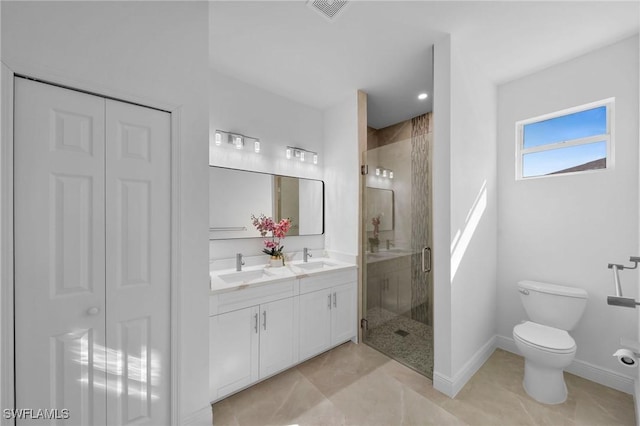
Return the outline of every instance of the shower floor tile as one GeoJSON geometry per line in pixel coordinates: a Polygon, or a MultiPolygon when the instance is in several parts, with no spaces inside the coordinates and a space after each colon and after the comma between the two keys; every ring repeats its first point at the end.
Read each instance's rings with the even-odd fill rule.
{"type": "Polygon", "coordinates": [[[381,308],[372,308],[367,311],[368,330],[364,340],[367,344],[413,369],[430,378],[433,378],[433,332],[432,327],[406,317],[391,312],[381,308]]]}

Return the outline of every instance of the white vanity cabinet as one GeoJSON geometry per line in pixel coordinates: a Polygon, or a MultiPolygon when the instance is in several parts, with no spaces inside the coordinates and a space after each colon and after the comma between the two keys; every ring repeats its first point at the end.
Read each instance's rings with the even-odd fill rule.
{"type": "Polygon", "coordinates": [[[218,275],[212,275],[212,290],[209,303],[210,401],[214,402],[253,384],[349,340],[355,339],[357,332],[357,271],[355,266],[325,261],[315,266],[310,262],[311,270],[293,265],[278,272],[261,273],[257,270],[247,270],[243,272],[248,278],[238,284],[225,283],[222,278],[237,277],[238,272],[226,271],[218,275]]]}
{"type": "Polygon", "coordinates": [[[354,270],[340,271],[312,277],[305,277],[300,280],[300,314],[299,318],[300,336],[300,361],[312,357],[334,346],[355,338],[357,331],[357,274],[354,270]]]}
{"type": "Polygon", "coordinates": [[[295,364],[298,360],[297,331],[298,298],[294,297],[297,287],[297,279],[248,289],[244,289],[212,296],[211,310],[219,314],[210,316],[210,397],[212,401],[218,400],[263,378],[270,376],[295,364]]]}
{"type": "Polygon", "coordinates": [[[398,314],[403,314],[411,309],[411,255],[403,255],[392,258],[374,262],[368,264],[368,271],[367,275],[368,287],[367,299],[369,308],[374,307],[380,307],[388,311],[398,314]]]}
{"type": "Polygon", "coordinates": [[[259,315],[259,306],[251,307],[209,317],[210,329],[210,400],[217,400],[237,390],[247,386],[259,379],[259,333],[255,325],[259,315]]]}
{"type": "Polygon", "coordinates": [[[292,297],[260,305],[259,332],[260,337],[259,378],[262,379],[285,369],[297,362],[297,334],[293,327],[297,324],[296,319],[298,298],[292,297]]]}

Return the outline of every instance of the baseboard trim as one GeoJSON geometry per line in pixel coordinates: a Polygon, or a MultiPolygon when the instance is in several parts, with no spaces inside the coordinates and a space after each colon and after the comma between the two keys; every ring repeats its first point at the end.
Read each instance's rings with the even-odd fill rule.
{"type": "Polygon", "coordinates": [[[640,395],[640,380],[635,380],[634,391],[634,395],[633,393],[634,399],[634,404],[636,415],[636,419],[640,419],[640,404],[639,406],[640,400],[639,401],[640,395]]]}
{"type": "Polygon", "coordinates": [[[477,351],[453,378],[451,378],[437,372],[434,372],[433,384],[435,389],[453,398],[460,392],[473,375],[477,372],[493,353],[496,347],[496,336],[493,336],[477,351]]]}
{"type": "MultiPolygon", "coordinates": [[[[569,367],[565,371],[594,382],[629,394],[634,394],[635,382],[633,378],[608,369],[597,366],[587,362],[575,359],[569,367]]],[[[497,347],[504,350],[521,356],[513,339],[505,336],[496,336],[497,347]]]]}
{"type": "Polygon", "coordinates": [[[201,409],[186,416],[184,416],[181,424],[185,426],[211,426],[213,422],[212,409],[211,405],[207,405],[206,407],[201,408],[201,409]]]}

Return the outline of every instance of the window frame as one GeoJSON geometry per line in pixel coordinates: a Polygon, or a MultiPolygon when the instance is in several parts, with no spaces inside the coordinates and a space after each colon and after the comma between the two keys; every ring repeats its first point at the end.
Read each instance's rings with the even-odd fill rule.
{"type": "Polygon", "coordinates": [[[613,169],[615,164],[614,157],[614,117],[615,99],[614,97],[589,103],[518,121],[515,124],[516,138],[516,159],[515,175],[516,181],[534,179],[555,177],[604,171],[613,169]],[[525,149],[524,146],[524,129],[525,125],[544,121],[600,107],[606,107],[606,126],[607,133],[598,135],[566,140],[537,146],[525,149]],[[532,153],[548,151],[577,146],[604,141],[606,145],[606,164],[605,168],[534,176],[523,177],[523,163],[524,155],[532,153]]]}

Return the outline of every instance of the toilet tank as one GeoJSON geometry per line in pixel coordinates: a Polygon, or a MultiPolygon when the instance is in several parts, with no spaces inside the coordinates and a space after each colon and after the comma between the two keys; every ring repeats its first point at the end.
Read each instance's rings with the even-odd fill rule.
{"type": "Polygon", "coordinates": [[[569,331],[576,327],[584,311],[589,294],[584,289],[533,281],[520,281],[518,284],[521,300],[530,320],[537,323],[569,331]]]}

